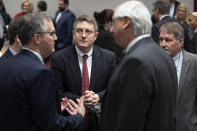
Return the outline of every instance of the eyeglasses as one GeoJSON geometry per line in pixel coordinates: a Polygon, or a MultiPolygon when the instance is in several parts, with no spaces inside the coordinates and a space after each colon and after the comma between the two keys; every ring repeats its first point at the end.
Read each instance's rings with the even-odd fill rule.
{"type": "Polygon", "coordinates": [[[50,36],[52,36],[56,34],[56,31],[52,31],[54,32],[37,32],[33,34],[42,34],[49,33],[50,36]]]}
{"type": "Polygon", "coordinates": [[[84,29],[78,28],[75,30],[78,34],[82,35],[85,30],[85,34],[88,35],[93,34],[91,33],[95,32],[88,29],[84,29]]]}

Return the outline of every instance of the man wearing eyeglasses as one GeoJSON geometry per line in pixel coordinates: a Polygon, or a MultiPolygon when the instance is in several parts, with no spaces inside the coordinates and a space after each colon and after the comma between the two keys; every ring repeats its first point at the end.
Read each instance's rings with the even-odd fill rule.
{"type": "Polygon", "coordinates": [[[178,84],[176,104],[177,105],[176,110],[176,131],[197,131],[197,97],[196,98],[197,90],[197,75],[196,71],[197,67],[197,55],[189,53],[182,48],[183,47],[184,39],[184,29],[178,23],[174,22],[170,22],[165,24],[160,28],[160,45],[173,59],[175,63],[177,71],[178,84]]]}
{"type": "Polygon", "coordinates": [[[96,116],[95,112],[99,112],[97,109],[99,103],[101,102],[106,89],[107,84],[115,67],[115,60],[116,60],[115,56],[112,52],[98,47],[93,45],[98,35],[98,27],[96,21],[92,18],[86,15],[82,15],[76,20],[74,24],[73,37],[75,44],[68,47],[60,51],[55,53],[52,57],[51,62],[51,68],[55,74],[56,78],[57,78],[58,90],[61,97],[66,97],[74,100],[83,96],[86,98],[84,100],[87,111],[86,113],[87,117],[85,117],[86,125],[86,131],[98,131],[98,120],[96,116]]]}
{"type": "Polygon", "coordinates": [[[43,65],[44,64],[43,59],[49,56],[55,51],[54,46],[54,42],[57,38],[54,32],[55,30],[51,18],[47,14],[43,13],[29,13],[22,17],[23,21],[23,25],[18,33],[19,38],[23,46],[23,48],[20,53],[0,63],[0,84],[1,82],[0,91],[0,124],[0,130],[3,131],[69,131],[83,130],[84,126],[83,118],[85,113],[85,109],[83,101],[83,98],[77,100],[78,105],[71,100],[64,98],[61,104],[61,110],[65,110],[69,112],[72,116],[65,117],[58,114],[58,107],[56,93],[56,86],[55,77],[53,76],[52,71],[43,65]]]}

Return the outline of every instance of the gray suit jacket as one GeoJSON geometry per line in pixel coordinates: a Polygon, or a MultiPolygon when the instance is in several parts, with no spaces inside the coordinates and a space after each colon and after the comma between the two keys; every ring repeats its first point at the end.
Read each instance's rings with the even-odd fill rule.
{"type": "Polygon", "coordinates": [[[183,60],[181,73],[179,86],[177,96],[177,104],[176,123],[176,130],[179,131],[197,131],[197,95],[196,97],[197,91],[197,55],[192,54],[183,50],[183,60]]]}

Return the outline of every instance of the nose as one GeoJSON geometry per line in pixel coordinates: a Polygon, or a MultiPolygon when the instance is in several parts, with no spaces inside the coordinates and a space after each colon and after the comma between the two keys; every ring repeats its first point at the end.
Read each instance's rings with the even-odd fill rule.
{"type": "Polygon", "coordinates": [[[57,36],[58,35],[54,34],[54,40],[57,40],[57,36]]]}
{"type": "Polygon", "coordinates": [[[86,32],[84,31],[83,30],[82,35],[83,38],[86,37],[86,32]]]}
{"type": "Polygon", "coordinates": [[[160,41],[160,46],[163,48],[167,47],[166,46],[166,42],[163,40],[164,41],[160,41]]]}

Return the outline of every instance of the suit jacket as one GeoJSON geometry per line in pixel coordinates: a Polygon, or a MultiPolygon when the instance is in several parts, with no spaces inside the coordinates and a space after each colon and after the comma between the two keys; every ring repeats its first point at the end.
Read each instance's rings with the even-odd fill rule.
{"type": "Polygon", "coordinates": [[[179,131],[197,131],[197,75],[196,71],[197,65],[197,55],[189,53],[190,52],[183,51],[183,59],[181,71],[180,79],[177,97],[177,104],[176,123],[176,130],[179,131]]]}
{"type": "Polygon", "coordinates": [[[10,52],[9,47],[4,54],[0,57],[0,61],[2,61],[14,55],[10,52]]]}
{"type": "Polygon", "coordinates": [[[160,32],[159,31],[161,26],[166,23],[169,22],[177,22],[177,20],[176,19],[172,18],[169,16],[164,16],[160,21],[153,25],[152,30],[152,34],[151,34],[154,41],[158,44],[159,44],[159,38],[160,32]]]}
{"type": "Polygon", "coordinates": [[[175,7],[174,11],[173,16],[175,16],[177,8],[180,3],[181,2],[175,1],[175,7]]]}
{"type": "Polygon", "coordinates": [[[3,108],[0,108],[0,130],[3,131],[44,131],[81,130],[83,127],[83,120],[82,116],[78,114],[78,115],[66,117],[57,114],[57,109],[55,79],[50,70],[42,64],[38,57],[31,52],[27,50],[22,50],[19,54],[4,61],[0,65],[1,70],[0,75],[0,81],[1,85],[0,90],[0,106],[3,108]]]}
{"type": "MultiPolygon", "coordinates": [[[[76,50],[75,45],[72,45],[60,51],[55,53],[51,58],[51,68],[55,74],[55,75],[57,79],[58,90],[60,95],[60,97],[66,97],[70,99],[75,100],[80,97],[81,97],[82,93],[81,90],[82,90],[81,86],[82,84],[81,73],[79,65],[78,58],[76,50]]],[[[105,92],[108,82],[115,68],[115,55],[110,51],[100,48],[96,46],[93,46],[92,61],[91,77],[90,82],[90,89],[99,95],[101,102],[105,92]]],[[[91,130],[89,131],[94,131],[98,129],[97,127],[91,125],[98,125],[94,123],[97,121],[95,119],[97,118],[89,119],[93,117],[93,113],[88,113],[89,127],[91,130]]]]}
{"type": "Polygon", "coordinates": [[[195,32],[191,40],[192,49],[191,52],[197,54],[197,32],[195,32]]]}
{"type": "MultiPolygon", "coordinates": [[[[57,38],[58,38],[56,42],[55,49],[56,47],[56,51],[64,48],[72,44],[72,33],[73,25],[75,21],[75,19],[76,19],[74,14],[68,9],[66,9],[66,10],[62,12],[62,15],[56,24],[56,21],[54,21],[54,26],[55,24],[57,38]]],[[[53,20],[56,20],[57,16],[59,12],[60,11],[58,11],[55,16],[55,19],[53,20]]]]}
{"type": "Polygon", "coordinates": [[[177,82],[176,71],[174,63],[167,53],[163,50],[157,45],[153,42],[152,38],[148,37],[140,40],[134,46],[130,48],[128,53],[124,57],[119,66],[112,76],[109,82],[104,100],[104,104],[102,106],[103,116],[101,120],[102,124],[101,131],[175,131],[175,116],[176,96],[177,82]]]}

